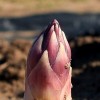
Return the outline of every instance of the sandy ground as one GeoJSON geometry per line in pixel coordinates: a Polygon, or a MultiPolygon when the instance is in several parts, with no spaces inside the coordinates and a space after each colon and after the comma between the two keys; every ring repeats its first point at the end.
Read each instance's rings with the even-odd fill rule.
{"type": "MultiPolygon", "coordinates": [[[[72,51],[72,66],[73,70],[72,77],[72,85],[73,83],[72,94],[73,100],[99,100],[100,96],[100,84],[99,86],[100,80],[100,52],[99,54],[100,48],[98,48],[100,41],[100,37],[94,36],[85,36],[83,37],[78,37],[77,39],[69,41],[72,51]]],[[[14,40],[10,42],[6,41],[7,40],[0,39],[0,96],[1,100],[23,100],[24,90],[25,71],[26,65],[26,60],[29,50],[32,44],[32,41],[26,40],[14,40]]]]}
{"type": "Polygon", "coordinates": [[[10,16],[8,17],[13,16],[22,16],[34,14],[41,13],[56,12],[62,12],[60,11],[66,12],[70,12],[85,13],[92,12],[90,13],[95,13],[100,12],[100,0],[65,0],[67,1],[63,0],[0,0],[0,16],[5,17],[10,16]]]}

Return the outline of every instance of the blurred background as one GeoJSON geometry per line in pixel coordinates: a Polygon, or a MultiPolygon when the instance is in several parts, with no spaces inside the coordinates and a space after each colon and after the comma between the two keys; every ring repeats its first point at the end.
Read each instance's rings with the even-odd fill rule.
{"type": "Polygon", "coordinates": [[[24,90],[25,71],[26,63],[26,59],[30,48],[33,42],[36,38],[41,32],[48,24],[48,23],[54,19],[58,20],[61,26],[63,31],[65,32],[71,47],[72,51],[72,65],[71,65],[73,69],[72,76],[72,82],[73,86],[72,91],[72,96],[73,100],[99,100],[100,98],[100,0],[0,0],[0,100],[23,100],[24,90]]]}

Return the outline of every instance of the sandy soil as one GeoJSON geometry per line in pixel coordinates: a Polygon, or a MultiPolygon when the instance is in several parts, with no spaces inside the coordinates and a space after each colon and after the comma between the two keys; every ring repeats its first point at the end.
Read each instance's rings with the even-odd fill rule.
{"type": "MultiPolygon", "coordinates": [[[[72,78],[72,85],[73,83],[72,94],[73,100],[99,100],[100,96],[100,84],[99,86],[100,80],[100,52],[99,54],[100,48],[98,48],[100,43],[100,37],[94,36],[85,36],[83,37],[79,37],[74,40],[72,40],[70,41],[70,45],[72,49],[72,65],[73,69],[72,78]]],[[[0,40],[0,96],[1,100],[23,100],[24,90],[25,69],[26,65],[26,59],[30,48],[32,44],[32,42],[27,40],[16,40],[8,42],[8,41],[1,39],[0,40]]]]}
{"type": "Polygon", "coordinates": [[[22,16],[34,14],[41,13],[56,12],[62,12],[60,11],[66,12],[70,12],[85,13],[91,12],[92,13],[96,13],[98,12],[99,14],[100,10],[100,0],[66,0],[66,3],[65,0],[44,0],[46,1],[42,0],[0,0],[0,16],[4,17],[11,16],[22,16]]]}

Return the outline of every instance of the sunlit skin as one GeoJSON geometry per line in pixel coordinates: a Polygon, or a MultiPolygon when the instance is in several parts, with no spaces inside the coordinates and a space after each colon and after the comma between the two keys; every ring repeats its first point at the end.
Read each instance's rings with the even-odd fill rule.
{"type": "Polygon", "coordinates": [[[53,20],[48,26],[40,35],[36,40],[30,50],[27,61],[26,77],[25,86],[25,91],[24,100],[71,100],[71,69],[70,65],[71,57],[71,52],[70,47],[64,33],[61,29],[59,24],[57,20],[53,20]]]}

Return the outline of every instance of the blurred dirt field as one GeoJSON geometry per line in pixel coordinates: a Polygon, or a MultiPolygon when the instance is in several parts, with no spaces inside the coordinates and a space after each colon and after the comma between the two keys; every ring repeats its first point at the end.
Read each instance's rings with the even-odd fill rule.
{"type": "MultiPolygon", "coordinates": [[[[98,14],[96,17],[93,14],[90,21],[88,20],[90,16],[78,17],[77,16],[79,15],[75,15],[76,17],[74,17],[69,13],[72,17],[69,16],[70,20],[67,21],[71,22],[71,19],[73,23],[70,23],[66,24],[66,22],[65,18],[67,18],[66,11],[68,14],[68,12],[81,14],[86,13],[91,13],[95,14],[96,13],[100,14],[100,0],[0,0],[0,100],[23,100],[24,90],[25,75],[26,61],[29,50],[32,44],[35,39],[47,22],[50,22],[49,17],[50,15],[46,13],[54,13],[56,12],[56,17],[57,16],[59,16],[58,19],[62,18],[60,21],[62,20],[62,24],[63,28],[66,32],[67,34],[67,28],[71,29],[70,28],[70,27],[65,28],[68,24],[74,28],[73,24],[74,25],[76,25],[75,28],[72,32],[76,31],[80,28],[81,31],[83,27],[84,32],[87,32],[87,34],[71,39],[69,39],[69,41],[72,51],[72,65],[71,65],[73,69],[72,76],[72,82],[73,86],[72,91],[72,96],[73,100],[99,100],[100,98],[100,27],[99,29],[100,23],[100,19],[98,14]],[[12,25],[12,23],[15,24],[16,28],[14,30],[10,27],[7,26],[12,25]],[[86,22],[86,27],[83,25],[84,21],[84,17],[87,19],[86,22]],[[30,27],[35,23],[36,24],[34,29],[33,30],[29,30],[33,28],[34,27],[30,27]],[[87,30],[91,32],[92,34],[93,35],[88,34],[88,33],[87,30]],[[75,19],[76,19],[81,23],[77,23],[75,19]],[[38,15],[45,14],[42,17],[38,15]],[[62,15],[66,17],[61,18],[62,15]],[[60,12],[64,12],[66,13],[58,13],[60,12]],[[84,29],[88,27],[88,29],[84,30],[84,29]],[[27,30],[22,30],[25,28],[27,30]],[[91,28],[95,28],[96,29],[91,29],[91,28]],[[47,15],[47,19],[45,18],[47,15]],[[4,21],[5,23],[2,22],[4,21]],[[7,29],[9,30],[4,30],[7,29]],[[21,31],[19,30],[22,29],[21,31]]],[[[51,19],[55,16],[54,14],[52,14],[51,19]]]]}
{"type": "Polygon", "coordinates": [[[0,0],[0,16],[5,16],[3,17],[12,16],[23,16],[25,15],[42,13],[55,12],[55,11],[58,12],[62,11],[65,12],[70,12],[85,13],[83,12],[88,13],[95,13],[100,12],[100,0],[0,0]]]}
{"type": "MultiPolygon", "coordinates": [[[[77,39],[73,40],[70,41],[70,45],[72,50],[72,65],[73,69],[72,78],[72,85],[73,83],[72,94],[73,100],[99,100],[100,96],[100,56],[100,48],[98,48],[100,43],[100,38],[95,36],[86,36],[82,37],[78,37],[77,39]]],[[[32,41],[26,40],[18,40],[18,39],[11,42],[6,41],[1,39],[0,42],[0,98],[3,98],[0,100],[23,100],[24,90],[25,73],[26,61],[27,56],[30,48],[32,44],[32,41]]]]}

